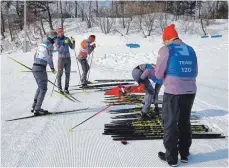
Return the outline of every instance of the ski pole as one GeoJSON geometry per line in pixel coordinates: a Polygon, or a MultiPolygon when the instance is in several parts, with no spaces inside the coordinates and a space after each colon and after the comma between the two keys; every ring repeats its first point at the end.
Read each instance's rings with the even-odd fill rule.
{"type": "Polygon", "coordinates": [[[76,56],[76,52],[74,48],[74,50],[77,63],[77,65],[79,73],[80,80],[79,80],[81,84],[81,74],[79,66],[79,63],[77,62],[79,62],[76,56]]]}
{"type": "MultiPolygon", "coordinates": [[[[8,57],[17,63],[32,71],[32,68],[29,67],[23,64],[15,59],[8,56],[8,57]]],[[[58,86],[54,84],[54,83],[49,80],[48,81],[48,82],[55,86],[57,89],[58,87],[58,86]]],[[[70,95],[69,96],[74,99],[76,98],[70,95]]],[[[82,102],[78,100],[76,100],[79,102],[82,102]]]]}
{"type": "Polygon", "coordinates": [[[105,110],[108,109],[108,108],[116,103],[118,103],[118,102],[123,100],[120,100],[122,99],[118,100],[106,106],[98,112],[93,115],[90,117],[86,119],[80,123],[73,127],[69,129],[70,132],[75,128],[79,126],[84,123],[90,119],[94,117],[105,110]]]}
{"type": "MultiPolygon", "coordinates": [[[[52,96],[54,89],[55,86],[53,84],[53,90],[52,88],[51,96],[52,96]]],[[[57,73],[54,83],[55,85],[58,75],[58,73],[57,73]]]]}
{"type": "Polygon", "coordinates": [[[87,80],[89,81],[90,70],[91,68],[93,58],[94,52],[94,50],[93,50],[90,64],[89,69],[87,80]]]}
{"type": "MultiPolygon", "coordinates": [[[[27,71],[19,70],[20,73],[29,72],[45,72],[43,71],[27,71]]],[[[48,73],[54,73],[51,71],[45,71],[48,73]]],[[[71,73],[76,73],[78,71],[71,71],[71,73]]]]}

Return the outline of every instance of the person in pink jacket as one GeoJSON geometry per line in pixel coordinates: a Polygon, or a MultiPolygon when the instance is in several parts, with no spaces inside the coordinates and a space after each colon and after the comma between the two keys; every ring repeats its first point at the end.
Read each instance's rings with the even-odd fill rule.
{"type": "Polygon", "coordinates": [[[167,162],[171,166],[177,166],[178,160],[178,151],[181,157],[181,162],[188,162],[189,149],[191,145],[192,141],[192,136],[190,118],[191,112],[197,89],[196,83],[196,79],[198,71],[197,58],[194,49],[190,46],[184,43],[179,37],[174,24],[170,24],[172,25],[166,27],[163,32],[163,41],[165,46],[161,47],[159,51],[155,70],[155,74],[158,79],[163,79],[164,88],[164,92],[162,108],[162,115],[164,130],[164,137],[163,141],[166,151],[165,153],[161,152],[158,153],[159,158],[167,162]]]}

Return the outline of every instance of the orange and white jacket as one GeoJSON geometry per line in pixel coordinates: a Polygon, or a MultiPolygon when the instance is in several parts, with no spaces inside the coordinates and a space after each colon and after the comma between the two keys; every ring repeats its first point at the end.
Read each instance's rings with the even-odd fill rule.
{"type": "Polygon", "coordinates": [[[92,54],[91,53],[94,49],[94,48],[91,44],[93,43],[88,39],[86,39],[81,42],[81,46],[78,59],[87,59],[88,55],[92,54]]]}

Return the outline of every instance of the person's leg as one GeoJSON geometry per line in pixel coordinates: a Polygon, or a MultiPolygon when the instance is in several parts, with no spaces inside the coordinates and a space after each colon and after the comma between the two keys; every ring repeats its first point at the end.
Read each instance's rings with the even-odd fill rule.
{"type": "Polygon", "coordinates": [[[158,96],[162,85],[156,83],[155,86],[155,90],[154,88],[155,92],[155,93],[153,97],[154,106],[155,106],[154,110],[156,114],[159,114],[158,101],[158,96]]]}
{"type": "Polygon", "coordinates": [[[71,66],[71,58],[70,57],[66,59],[65,64],[65,91],[68,91],[70,78],[71,66]]]}
{"type": "Polygon", "coordinates": [[[152,85],[148,79],[147,77],[144,81],[145,89],[145,94],[146,92],[144,99],[144,104],[142,110],[143,113],[149,113],[150,109],[153,99],[154,93],[154,89],[152,85]]]}
{"type": "Polygon", "coordinates": [[[61,81],[63,73],[64,63],[63,58],[58,58],[58,68],[57,81],[57,85],[60,91],[61,90],[62,92],[62,86],[61,81]]]}
{"type": "Polygon", "coordinates": [[[35,66],[32,67],[32,72],[35,79],[38,87],[35,94],[34,99],[34,101],[32,105],[32,110],[31,111],[33,112],[36,105],[38,96],[39,94],[39,89],[40,91],[38,83],[37,73],[38,73],[40,72],[36,72],[40,70],[39,67],[35,66]]]}
{"type": "Polygon", "coordinates": [[[38,110],[42,109],[41,108],[41,106],[43,102],[45,95],[47,91],[47,84],[48,82],[47,73],[46,71],[44,72],[40,72],[36,74],[37,80],[38,81],[39,93],[37,98],[37,102],[35,107],[35,111],[38,110]]]}
{"type": "Polygon", "coordinates": [[[175,95],[164,93],[162,108],[162,115],[164,130],[164,136],[163,140],[164,146],[166,150],[165,157],[169,165],[170,164],[177,164],[178,160],[178,147],[177,149],[178,141],[178,131],[177,124],[179,116],[180,111],[179,106],[179,95],[175,95]]]}
{"type": "Polygon", "coordinates": [[[190,119],[191,113],[192,108],[195,97],[195,94],[185,94],[187,95],[182,95],[180,100],[179,101],[180,110],[180,114],[178,126],[179,132],[179,152],[181,156],[181,158],[186,157],[189,155],[189,149],[191,145],[192,141],[192,135],[190,119]]]}
{"type": "Polygon", "coordinates": [[[83,84],[86,84],[87,74],[88,70],[88,66],[87,61],[86,59],[82,59],[80,60],[79,61],[81,65],[82,69],[81,83],[83,84]]]}

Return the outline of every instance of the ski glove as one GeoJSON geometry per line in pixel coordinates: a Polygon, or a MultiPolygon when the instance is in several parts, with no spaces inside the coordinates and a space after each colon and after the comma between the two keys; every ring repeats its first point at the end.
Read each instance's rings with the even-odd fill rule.
{"type": "Polygon", "coordinates": [[[53,67],[52,72],[54,74],[56,74],[56,71],[53,67]]]}
{"type": "Polygon", "coordinates": [[[68,44],[69,43],[69,39],[65,39],[67,40],[64,40],[64,44],[68,44]]]}
{"type": "Polygon", "coordinates": [[[137,81],[139,85],[145,80],[141,79],[140,77],[138,81],[137,81]]]}
{"type": "Polygon", "coordinates": [[[74,44],[75,42],[75,38],[71,37],[71,40],[74,44]]]}

